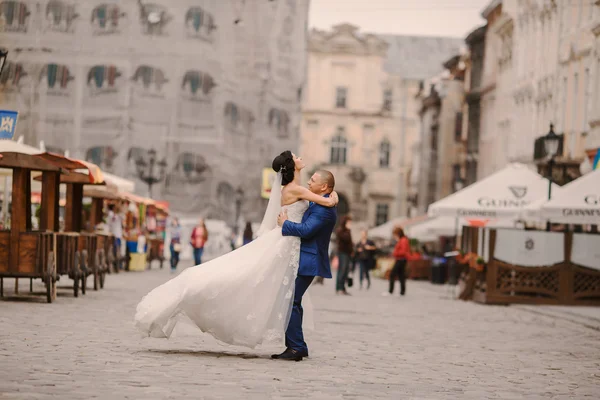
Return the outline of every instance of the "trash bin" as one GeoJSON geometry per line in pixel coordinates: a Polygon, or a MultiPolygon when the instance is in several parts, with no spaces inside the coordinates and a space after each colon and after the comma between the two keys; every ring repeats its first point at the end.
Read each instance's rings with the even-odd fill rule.
{"type": "Polygon", "coordinates": [[[448,267],[447,260],[442,257],[433,257],[431,267],[432,268],[431,279],[431,283],[436,284],[445,284],[447,275],[448,267]]]}
{"type": "Polygon", "coordinates": [[[126,247],[128,259],[127,270],[130,271],[143,271],[146,269],[147,257],[147,244],[142,242],[141,244],[139,240],[137,241],[126,241],[126,247]],[[143,252],[139,252],[139,250],[143,250],[143,252]]]}
{"type": "Polygon", "coordinates": [[[132,271],[145,271],[146,269],[147,258],[146,257],[146,253],[130,253],[131,261],[130,259],[129,270],[132,271]]]}
{"type": "Polygon", "coordinates": [[[454,257],[452,257],[448,262],[448,281],[447,283],[451,285],[458,285],[459,279],[460,277],[461,267],[454,257]]]}

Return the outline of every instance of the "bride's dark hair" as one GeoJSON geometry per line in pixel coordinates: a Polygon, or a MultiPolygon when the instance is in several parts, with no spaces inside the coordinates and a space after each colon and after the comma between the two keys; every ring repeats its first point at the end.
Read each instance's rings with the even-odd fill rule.
{"type": "Polygon", "coordinates": [[[284,186],[293,181],[294,178],[295,164],[291,151],[284,151],[278,156],[273,160],[272,167],[274,171],[282,173],[282,185],[284,186]]]}

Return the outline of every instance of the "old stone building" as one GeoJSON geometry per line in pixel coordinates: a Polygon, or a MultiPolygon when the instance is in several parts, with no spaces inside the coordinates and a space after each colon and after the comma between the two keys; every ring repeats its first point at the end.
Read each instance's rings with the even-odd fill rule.
{"type": "MultiPolygon", "coordinates": [[[[585,139],[585,146],[586,154],[589,158],[591,164],[600,158],[600,18],[594,18],[595,24],[592,29],[594,36],[592,70],[594,71],[593,78],[593,82],[590,90],[592,98],[591,99],[592,106],[589,110],[588,133],[585,139]]],[[[600,15],[600,0],[597,0],[593,9],[594,17],[600,15]]]]}
{"type": "Polygon", "coordinates": [[[481,107],[482,83],[485,49],[485,42],[486,26],[475,29],[465,39],[469,52],[467,61],[465,85],[465,95],[464,118],[466,122],[462,127],[467,131],[463,135],[466,139],[465,176],[465,181],[467,185],[475,182],[478,178],[479,155],[481,128],[481,107]]]}
{"type": "Polygon", "coordinates": [[[421,102],[420,116],[421,120],[421,129],[419,153],[420,157],[418,179],[417,214],[425,214],[429,205],[436,201],[445,197],[462,188],[463,180],[463,167],[462,162],[465,158],[465,148],[462,134],[464,86],[464,65],[461,61],[461,55],[457,54],[443,64],[445,69],[443,73],[426,81],[417,97],[421,102]]]}
{"type": "Polygon", "coordinates": [[[0,81],[0,88],[4,93],[3,106],[20,111],[18,132],[28,144],[37,145],[42,140],[48,150],[63,152],[95,162],[108,171],[137,181],[140,194],[147,195],[154,180],[152,196],[170,201],[176,211],[221,219],[232,223],[236,213],[236,199],[245,218],[259,220],[264,210],[264,200],[260,197],[261,171],[281,149],[297,150],[301,90],[305,77],[308,0],[290,1],[256,1],[175,0],[101,2],[97,0],[73,1],[9,0],[0,3],[0,45],[10,49],[9,62],[0,81]]]}
{"type": "Polygon", "coordinates": [[[598,103],[594,96],[599,74],[597,46],[596,42],[600,12],[596,1],[565,1],[543,0],[534,1],[492,0],[481,14],[488,20],[486,27],[482,87],[480,95],[481,113],[478,178],[487,176],[510,162],[521,162],[537,168],[547,175],[547,156],[544,151],[543,136],[547,134],[551,123],[561,139],[553,176],[558,183],[566,183],[580,175],[580,166],[586,155],[595,154],[594,133],[596,125],[598,103]]]}
{"type": "Polygon", "coordinates": [[[416,97],[421,81],[443,70],[442,63],[458,51],[462,41],[458,39],[363,34],[356,27],[348,24],[333,26],[331,31],[312,31],[309,37],[308,76],[303,105],[303,119],[301,129],[301,154],[311,168],[309,172],[320,166],[329,169],[336,175],[336,189],[341,194],[340,214],[349,213],[362,225],[375,226],[397,216],[407,215],[409,206],[409,178],[412,164],[413,148],[419,137],[419,103],[416,97]]]}

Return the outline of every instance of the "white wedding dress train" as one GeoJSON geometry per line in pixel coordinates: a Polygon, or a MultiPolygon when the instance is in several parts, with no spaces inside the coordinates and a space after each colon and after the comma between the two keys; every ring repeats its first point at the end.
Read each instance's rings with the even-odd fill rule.
{"type": "MultiPolygon", "coordinates": [[[[169,338],[180,316],[185,315],[202,331],[210,334],[221,342],[253,348],[267,342],[282,343],[290,317],[300,253],[300,239],[296,237],[284,237],[275,222],[279,209],[280,194],[271,197],[261,232],[265,226],[271,228],[250,243],[232,252],[203,264],[184,270],[181,274],[155,289],[142,299],[137,308],[135,318],[136,327],[145,335],[152,337],[169,338]]],[[[300,222],[308,206],[308,202],[300,201],[286,207],[289,221],[300,222]]],[[[273,194],[281,187],[274,184],[273,194]]]]}

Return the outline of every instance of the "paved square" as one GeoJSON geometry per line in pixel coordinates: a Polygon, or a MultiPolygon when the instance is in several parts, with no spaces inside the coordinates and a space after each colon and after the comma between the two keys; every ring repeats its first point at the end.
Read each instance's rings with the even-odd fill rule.
{"type": "MultiPolygon", "coordinates": [[[[0,398],[15,399],[384,399],[600,399],[600,332],[579,324],[513,307],[491,307],[449,299],[447,289],[424,282],[408,282],[407,296],[381,297],[386,282],[376,279],[370,291],[352,289],[353,296],[335,296],[332,280],[309,289],[315,308],[316,330],[306,334],[312,357],[299,363],[270,360],[268,355],[283,348],[251,350],[220,345],[213,340],[186,327],[178,329],[180,336],[169,340],[141,339],[134,330],[132,321],[136,304],[149,290],[171,277],[168,269],[109,275],[104,290],[96,292],[90,289],[85,297],[73,298],[70,290],[61,289],[56,303],[14,301],[0,302],[0,398]]],[[[29,282],[21,279],[20,292],[28,291],[29,282]]],[[[5,280],[5,292],[10,293],[13,280],[5,280]]]]}

